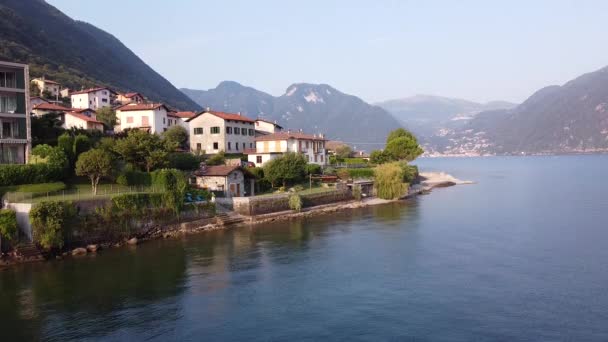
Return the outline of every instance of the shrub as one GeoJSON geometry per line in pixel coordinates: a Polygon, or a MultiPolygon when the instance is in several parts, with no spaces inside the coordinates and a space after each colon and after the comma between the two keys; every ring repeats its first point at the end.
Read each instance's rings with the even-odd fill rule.
{"type": "Polygon", "coordinates": [[[152,172],[152,182],[153,186],[164,190],[163,197],[163,205],[167,208],[172,209],[177,216],[183,207],[185,191],[188,185],[185,175],[181,171],[174,169],[162,169],[152,172]]]}
{"type": "Polygon", "coordinates": [[[158,208],[163,206],[163,201],[162,194],[149,194],[145,193],[143,194],[127,194],[116,196],[112,198],[112,204],[114,208],[120,211],[129,213],[138,214],[142,213],[145,209],[152,208],[158,208]]]}
{"type": "Polygon", "coordinates": [[[336,175],[336,169],[331,167],[328,167],[324,169],[323,172],[324,175],[336,175]]]}
{"type": "Polygon", "coordinates": [[[57,181],[63,179],[64,175],[64,169],[60,167],[46,163],[39,163],[37,164],[8,164],[0,165],[0,186],[6,186],[23,184],[44,183],[57,181]]]}
{"type": "Polygon", "coordinates": [[[69,202],[47,201],[36,204],[31,210],[29,215],[35,241],[45,249],[58,248],[62,248],[69,234],[68,229],[71,222],[76,216],[76,211],[73,205],[69,202]]]}
{"type": "Polygon", "coordinates": [[[225,155],[224,151],[220,151],[220,152],[212,156],[206,160],[206,164],[211,166],[216,165],[223,165],[225,162],[225,155]]]}
{"type": "Polygon", "coordinates": [[[73,149],[74,160],[77,160],[80,154],[85,152],[91,149],[91,142],[88,136],[81,134],[79,134],[74,138],[73,149]]]}
{"type": "Polygon", "coordinates": [[[344,162],[347,164],[366,164],[368,161],[362,158],[344,158],[344,162]]]}
{"type": "Polygon", "coordinates": [[[15,237],[17,233],[18,226],[17,225],[16,215],[15,211],[8,209],[1,209],[0,212],[0,253],[2,249],[1,241],[4,240],[12,241],[15,237]]]}
{"type": "Polygon", "coordinates": [[[361,201],[362,197],[362,191],[361,186],[360,184],[357,184],[353,185],[352,193],[354,198],[358,201],[361,201]]]}
{"type": "Polygon", "coordinates": [[[137,170],[130,166],[127,166],[116,179],[116,183],[120,185],[127,186],[150,186],[152,183],[151,178],[151,173],[144,172],[137,170]]]}
{"type": "Polygon", "coordinates": [[[348,169],[346,169],[342,168],[344,169],[339,169],[336,173],[339,178],[343,180],[350,178],[350,173],[348,169]]]}
{"type": "Polygon", "coordinates": [[[359,168],[355,169],[348,169],[348,175],[352,178],[373,178],[374,176],[374,169],[370,168],[359,168]]]}
{"type": "Polygon", "coordinates": [[[264,166],[264,172],[265,178],[274,186],[277,182],[282,182],[284,187],[288,183],[293,183],[303,179],[307,163],[302,155],[294,153],[285,153],[284,155],[268,162],[264,166]]]}
{"type": "Polygon", "coordinates": [[[414,183],[417,179],[419,175],[418,167],[415,165],[407,165],[406,163],[402,163],[402,167],[404,170],[404,176],[403,181],[410,184],[414,183]]]}
{"type": "Polygon", "coordinates": [[[377,189],[377,196],[383,199],[396,199],[404,195],[407,189],[407,185],[403,183],[404,172],[399,163],[394,162],[380,165],[376,168],[375,177],[375,185],[377,189]]]}
{"type": "Polygon", "coordinates": [[[321,166],[317,164],[307,164],[305,168],[305,173],[308,175],[312,175],[321,174],[322,170],[321,166]]]}
{"type": "Polygon", "coordinates": [[[197,157],[190,153],[181,153],[177,152],[175,153],[171,153],[168,155],[169,167],[171,168],[188,171],[195,170],[199,167],[200,161],[197,157]]]}
{"type": "Polygon", "coordinates": [[[32,149],[32,156],[29,163],[47,163],[60,168],[65,168],[69,167],[69,161],[66,155],[60,147],[54,147],[46,144],[42,144],[37,146],[32,149]]]}
{"type": "Polygon", "coordinates": [[[297,194],[293,194],[289,196],[289,208],[295,211],[301,211],[302,207],[302,197],[297,194]]]}

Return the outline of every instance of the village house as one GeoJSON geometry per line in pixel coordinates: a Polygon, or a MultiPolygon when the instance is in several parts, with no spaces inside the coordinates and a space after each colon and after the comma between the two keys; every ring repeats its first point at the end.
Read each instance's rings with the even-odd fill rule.
{"type": "Polygon", "coordinates": [[[282,131],[283,127],[277,124],[275,120],[274,122],[259,118],[255,120],[255,126],[256,134],[257,136],[262,135],[270,134],[280,132],[282,131]]]}
{"type": "Polygon", "coordinates": [[[88,89],[71,93],[71,104],[73,108],[91,108],[97,110],[104,107],[111,106],[114,104],[117,93],[114,91],[106,87],[99,87],[97,88],[88,89]]]}
{"type": "Polygon", "coordinates": [[[0,62],[0,164],[22,164],[28,161],[31,148],[31,141],[29,89],[29,65],[7,62],[0,62]]]}
{"type": "Polygon", "coordinates": [[[82,112],[73,111],[69,112],[66,112],[61,115],[62,125],[63,129],[70,129],[74,128],[95,131],[99,131],[103,132],[104,128],[103,123],[97,120],[95,114],[87,111],[82,112]]]}
{"type": "Polygon", "coordinates": [[[135,92],[132,92],[128,93],[118,93],[116,100],[119,103],[123,105],[131,103],[144,103],[145,99],[142,94],[135,92]]]}
{"type": "Polygon", "coordinates": [[[168,129],[172,125],[178,123],[179,118],[169,113],[171,112],[167,106],[161,103],[150,103],[138,104],[134,103],[118,107],[116,110],[116,114],[118,123],[115,129],[119,131],[127,129],[141,129],[153,133],[160,134],[168,129]]]}
{"type": "Polygon", "coordinates": [[[62,113],[72,111],[74,110],[72,108],[68,108],[57,104],[46,102],[44,102],[32,107],[32,111],[33,115],[38,116],[42,116],[51,113],[62,113]]]}
{"type": "Polygon", "coordinates": [[[51,98],[55,99],[60,96],[61,85],[54,81],[43,78],[35,78],[30,81],[35,84],[38,88],[41,94],[46,92],[51,98]]]}
{"type": "Polygon", "coordinates": [[[209,154],[215,154],[221,151],[228,153],[243,153],[245,149],[250,149],[254,148],[255,140],[255,121],[240,114],[228,113],[213,111],[208,109],[186,120],[188,127],[190,147],[193,152],[209,154]]]}
{"type": "Polygon", "coordinates": [[[223,192],[226,197],[232,197],[253,196],[255,193],[255,177],[244,168],[238,165],[220,165],[216,166],[203,166],[198,170],[194,172],[190,182],[200,188],[205,189],[210,191],[223,192]]]}
{"type": "Polygon", "coordinates": [[[60,90],[60,95],[62,98],[66,98],[70,97],[71,91],[69,88],[64,88],[60,90]]]}
{"type": "Polygon", "coordinates": [[[37,97],[31,97],[30,100],[30,108],[33,108],[38,105],[44,103],[49,103],[51,102],[40,97],[36,96],[37,97]]]}
{"type": "Polygon", "coordinates": [[[326,140],[323,135],[312,135],[299,132],[293,132],[289,131],[263,135],[256,137],[255,150],[247,151],[248,157],[248,161],[258,166],[262,166],[267,162],[289,152],[295,152],[303,155],[307,162],[323,166],[327,164],[327,154],[325,148],[326,140]]]}

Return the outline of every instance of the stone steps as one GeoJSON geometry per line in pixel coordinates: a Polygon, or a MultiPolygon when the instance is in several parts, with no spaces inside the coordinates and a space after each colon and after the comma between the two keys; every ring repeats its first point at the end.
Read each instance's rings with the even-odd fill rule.
{"type": "Polygon", "coordinates": [[[232,213],[221,212],[216,215],[216,218],[218,222],[218,223],[224,226],[232,225],[241,223],[245,221],[245,219],[239,215],[238,214],[232,213]]]}
{"type": "Polygon", "coordinates": [[[22,260],[40,260],[44,259],[44,258],[41,252],[35,244],[31,243],[25,243],[27,244],[22,244],[15,248],[17,257],[22,260]]]}

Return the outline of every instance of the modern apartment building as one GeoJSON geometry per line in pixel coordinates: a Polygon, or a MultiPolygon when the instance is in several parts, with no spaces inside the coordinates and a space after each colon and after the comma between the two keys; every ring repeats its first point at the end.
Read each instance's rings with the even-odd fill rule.
{"type": "Polygon", "coordinates": [[[22,164],[28,162],[31,146],[29,86],[29,69],[27,65],[0,61],[0,164],[13,164],[17,163],[22,164]]]}
{"type": "Polygon", "coordinates": [[[215,154],[221,151],[228,153],[243,153],[247,149],[251,149],[255,148],[255,121],[240,114],[228,113],[206,110],[186,120],[189,132],[190,148],[193,152],[209,154],[215,154]]]}

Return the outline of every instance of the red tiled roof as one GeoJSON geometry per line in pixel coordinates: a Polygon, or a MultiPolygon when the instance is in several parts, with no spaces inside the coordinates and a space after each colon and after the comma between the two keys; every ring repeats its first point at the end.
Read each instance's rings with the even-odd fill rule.
{"type": "Polygon", "coordinates": [[[167,116],[175,118],[179,118],[181,117],[177,116],[175,112],[167,112],[167,116]]]}
{"type": "Polygon", "coordinates": [[[191,111],[180,111],[182,112],[177,112],[173,113],[175,116],[186,119],[193,117],[197,114],[196,113],[191,111]]]}
{"type": "Polygon", "coordinates": [[[41,110],[60,111],[64,112],[67,111],[72,111],[72,109],[71,108],[67,108],[62,106],[51,103],[41,103],[33,107],[34,110],[41,110]]]}
{"type": "Polygon", "coordinates": [[[165,110],[169,111],[169,110],[166,105],[165,105],[161,103],[143,103],[141,104],[127,104],[116,108],[116,110],[125,111],[135,111],[154,110],[164,106],[165,110]]]}
{"type": "Polygon", "coordinates": [[[116,94],[116,92],[111,89],[107,87],[99,87],[95,88],[92,88],[79,91],[76,91],[69,94],[72,95],[84,94],[88,93],[95,92],[102,90],[107,90],[111,92],[116,94]]]}
{"type": "Polygon", "coordinates": [[[273,141],[293,139],[311,140],[315,140],[319,141],[322,140],[324,141],[328,140],[322,137],[298,132],[278,132],[270,134],[259,136],[254,139],[257,141],[273,141]]]}
{"type": "Polygon", "coordinates": [[[215,166],[207,166],[203,169],[200,169],[194,172],[195,175],[200,176],[226,176],[230,174],[232,172],[237,169],[239,169],[242,167],[235,165],[219,165],[215,166]]]}
{"type": "Polygon", "coordinates": [[[99,121],[83,114],[78,113],[74,112],[67,112],[64,114],[69,115],[70,115],[85,121],[89,122],[102,124],[103,123],[99,121]]]}
{"type": "Polygon", "coordinates": [[[95,113],[96,113],[96,111],[90,108],[71,108],[72,112],[81,113],[89,111],[95,113]]]}
{"type": "Polygon", "coordinates": [[[279,125],[275,122],[272,122],[272,121],[259,118],[258,118],[254,121],[259,121],[269,123],[275,125],[277,127],[282,129],[283,127],[279,125]]]}
{"type": "Polygon", "coordinates": [[[222,112],[216,111],[207,110],[202,112],[201,112],[194,116],[188,119],[188,121],[190,121],[199,116],[205,113],[208,113],[216,116],[225,120],[241,121],[242,122],[254,123],[256,121],[245,116],[239,114],[222,112]]]}
{"type": "Polygon", "coordinates": [[[126,93],[125,92],[124,97],[130,98],[138,95],[142,97],[143,97],[142,95],[136,92],[132,92],[130,93],[126,93]]]}

